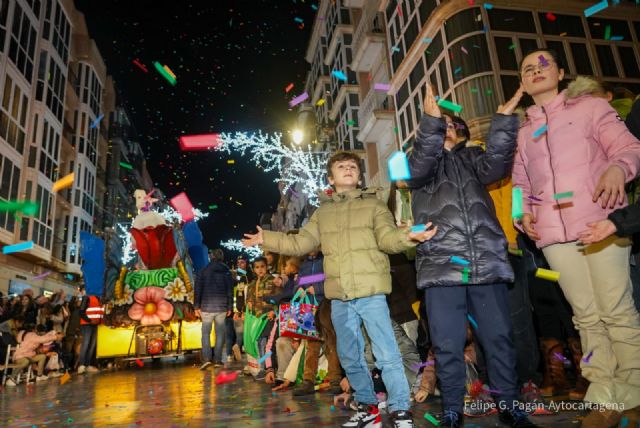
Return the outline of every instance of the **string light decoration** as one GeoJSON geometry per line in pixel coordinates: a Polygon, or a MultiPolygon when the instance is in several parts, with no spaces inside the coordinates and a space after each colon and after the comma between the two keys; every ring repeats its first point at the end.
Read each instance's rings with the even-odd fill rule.
{"type": "Polygon", "coordinates": [[[312,152],[309,146],[306,150],[298,148],[289,148],[281,142],[282,134],[265,135],[260,132],[256,134],[249,134],[241,132],[232,133],[222,133],[219,140],[221,144],[215,149],[229,154],[236,152],[243,156],[249,151],[252,161],[258,166],[262,167],[266,172],[275,171],[279,176],[274,182],[282,182],[284,186],[281,193],[285,194],[292,187],[298,184],[302,184],[302,191],[311,205],[318,207],[319,203],[317,193],[328,187],[325,181],[326,162],[329,156],[328,152],[312,152]]]}
{"type": "Polygon", "coordinates": [[[242,244],[240,240],[230,240],[226,241],[221,241],[220,244],[223,247],[229,250],[238,252],[245,253],[249,256],[250,261],[253,261],[254,259],[263,255],[263,252],[259,246],[254,246],[245,248],[242,244]]]}

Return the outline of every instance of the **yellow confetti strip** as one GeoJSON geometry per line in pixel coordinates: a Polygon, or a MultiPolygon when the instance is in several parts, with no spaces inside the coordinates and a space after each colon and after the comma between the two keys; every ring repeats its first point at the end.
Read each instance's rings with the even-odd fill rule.
{"type": "Polygon", "coordinates": [[[535,276],[539,278],[544,279],[551,281],[557,282],[559,281],[560,273],[556,271],[546,269],[538,268],[536,272],[535,276]]]}
{"type": "Polygon", "coordinates": [[[71,173],[57,181],[53,184],[52,190],[54,193],[65,188],[72,186],[72,185],[74,181],[74,173],[71,173]]]}
{"type": "Polygon", "coordinates": [[[320,99],[316,102],[316,106],[321,106],[325,103],[325,99],[320,99]]]}
{"type": "Polygon", "coordinates": [[[235,160],[227,160],[227,164],[235,164],[235,160]]]}

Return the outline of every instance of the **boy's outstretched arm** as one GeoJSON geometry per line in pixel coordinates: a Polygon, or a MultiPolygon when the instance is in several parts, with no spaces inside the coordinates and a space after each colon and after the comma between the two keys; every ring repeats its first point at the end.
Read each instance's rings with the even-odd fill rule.
{"type": "MultiPolygon", "coordinates": [[[[374,232],[379,249],[384,252],[390,254],[394,254],[399,253],[414,247],[420,242],[431,239],[437,231],[437,227],[421,232],[412,232],[408,229],[401,229],[396,226],[391,213],[383,202],[379,202],[376,206],[376,211],[374,215],[374,232]]],[[[431,225],[431,223],[427,223],[427,230],[431,225]]]]}
{"type": "Polygon", "coordinates": [[[294,256],[302,256],[316,249],[320,246],[320,235],[317,222],[317,215],[314,213],[307,224],[294,235],[288,235],[282,232],[266,231],[257,226],[258,233],[254,234],[245,234],[245,239],[241,241],[245,247],[256,245],[261,245],[267,250],[275,252],[279,254],[294,256]]]}

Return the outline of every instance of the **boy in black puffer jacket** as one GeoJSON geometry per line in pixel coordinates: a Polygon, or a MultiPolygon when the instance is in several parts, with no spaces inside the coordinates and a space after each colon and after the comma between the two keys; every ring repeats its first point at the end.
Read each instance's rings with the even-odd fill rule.
{"type": "Polygon", "coordinates": [[[517,403],[517,380],[506,284],[513,281],[513,272],[507,258],[507,241],[496,216],[493,203],[485,186],[510,175],[516,146],[519,119],[512,113],[522,95],[522,90],[493,116],[485,153],[478,147],[466,147],[466,138],[457,137],[456,127],[467,126],[461,119],[442,115],[432,93],[431,88],[427,87],[423,114],[410,161],[413,215],[417,225],[432,222],[439,225],[439,231],[432,239],[417,246],[418,288],[425,290],[425,299],[433,348],[437,363],[437,374],[440,380],[444,414],[441,426],[462,427],[465,390],[465,365],[463,351],[465,346],[467,319],[471,322],[486,353],[492,389],[496,391],[501,421],[513,427],[534,427],[517,403]]]}

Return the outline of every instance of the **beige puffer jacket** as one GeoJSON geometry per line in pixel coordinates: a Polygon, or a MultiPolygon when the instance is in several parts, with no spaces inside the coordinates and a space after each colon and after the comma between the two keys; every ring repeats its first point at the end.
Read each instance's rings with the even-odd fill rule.
{"type": "Polygon", "coordinates": [[[415,247],[416,242],[408,238],[409,229],[397,229],[391,213],[385,204],[376,197],[376,189],[364,191],[360,189],[329,196],[323,193],[320,196],[321,205],[314,213],[307,224],[295,235],[287,235],[278,232],[264,231],[264,249],[286,255],[302,256],[321,246],[324,256],[325,296],[330,299],[349,300],[381,294],[389,294],[391,290],[390,264],[386,253],[394,254],[415,247]]]}

